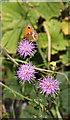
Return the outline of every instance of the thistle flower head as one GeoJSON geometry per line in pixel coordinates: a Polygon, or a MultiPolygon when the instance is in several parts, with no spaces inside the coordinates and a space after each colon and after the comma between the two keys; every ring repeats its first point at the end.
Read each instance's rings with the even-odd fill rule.
{"type": "Polygon", "coordinates": [[[39,79],[39,87],[43,90],[40,92],[44,94],[45,92],[46,94],[47,95],[56,93],[57,90],[59,90],[58,84],[60,83],[56,80],[55,81],[53,77],[50,78],[50,76],[47,77],[44,77],[39,79]]]}
{"type": "Polygon", "coordinates": [[[29,65],[27,64],[23,65],[25,64],[21,65],[18,69],[19,69],[17,72],[18,79],[19,78],[24,82],[22,83],[26,82],[30,82],[32,78],[33,80],[35,72],[35,71],[33,66],[30,64],[29,65]]]}
{"type": "Polygon", "coordinates": [[[23,39],[21,43],[20,41],[18,48],[17,47],[18,53],[21,55],[19,56],[24,56],[24,60],[27,56],[31,56],[32,55],[34,50],[35,50],[35,47],[33,43],[25,39],[23,39]]]}

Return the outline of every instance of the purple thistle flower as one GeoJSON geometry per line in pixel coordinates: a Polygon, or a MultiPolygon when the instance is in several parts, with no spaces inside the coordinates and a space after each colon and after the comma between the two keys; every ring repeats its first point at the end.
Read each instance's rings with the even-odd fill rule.
{"type": "Polygon", "coordinates": [[[35,47],[33,43],[25,39],[23,39],[21,43],[20,41],[18,48],[17,47],[18,53],[21,55],[19,56],[24,56],[24,60],[27,56],[31,56],[29,55],[33,54],[33,52],[35,49],[35,47]]]}
{"type": "Polygon", "coordinates": [[[18,69],[19,69],[17,72],[18,79],[19,77],[23,82],[27,82],[25,81],[30,82],[31,80],[32,79],[36,76],[34,76],[35,72],[34,68],[30,63],[29,65],[27,64],[23,65],[25,64],[21,65],[18,69]]]}
{"type": "Polygon", "coordinates": [[[45,92],[46,94],[47,95],[56,93],[57,90],[59,90],[58,84],[60,83],[56,80],[55,81],[53,77],[50,78],[50,76],[47,77],[44,77],[39,79],[39,87],[43,90],[40,92],[44,94],[45,92]]]}

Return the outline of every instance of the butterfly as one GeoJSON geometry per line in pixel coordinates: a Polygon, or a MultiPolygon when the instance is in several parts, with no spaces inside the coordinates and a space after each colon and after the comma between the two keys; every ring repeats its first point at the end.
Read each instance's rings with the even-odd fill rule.
{"type": "Polygon", "coordinates": [[[38,35],[34,29],[31,25],[32,24],[28,24],[25,30],[24,37],[25,38],[28,40],[30,40],[36,42],[38,39],[38,35]]]}

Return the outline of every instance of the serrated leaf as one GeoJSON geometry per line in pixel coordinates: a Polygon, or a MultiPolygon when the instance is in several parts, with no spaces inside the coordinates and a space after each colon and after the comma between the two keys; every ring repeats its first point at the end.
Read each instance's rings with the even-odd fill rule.
{"type": "Polygon", "coordinates": [[[24,37],[25,26],[26,28],[27,24],[31,23],[31,22],[28,16],[29,7],[28,6],[26,3],[21,3],[15,2],[17,3],[11,2],[3,2],[2,5],[2,17],[3,31],[4,33],[2,39],[2,46],[5,48],[7,48],[9,53],[15,53],[16,51],[17,46],[18,42],[18,40],[20,40],[22,33],[24,37]]]}
{"type": "Polygon", "coordinates": [[[34,19],[34,17],[36,21],[36,17],[37,19],[40,15],[41,16],[46,19],[48,19],[52,17],[53,16],[58,16],[60,12],[60,7],[61,9],[62,5],[63,4],[59,3],[53,2],[55,3],[51,2],[42,2],[38,3],[38,5],[34,5],[37,3],[32,3],[28,4],[31,6],[32,5],[34,6],[30,9],[29,13],[32,17],[29,19],[34,19]],[[55,8],[56,8],[56,9],[55,10],[55,8]]]}
{"type": "Polygon", "coordinates": [[[68,46],[68,41],[65,39],[64,38],[63,33],[62,35],[60,23],[57,19],[53,19],[47,22],[45,22],[45,25],[47,25],[51,38],[51,42],[52,46],[53,49],[52,50],[54,49],[55,50],[58,52],[59,51],[66,50],[66,46],[68,46]]]}
{"type": "Polygon", "coordinates": [[[14,5],[12,1],[12,3],[7,2],[9,3],[4,3],[6,2],[2,3],[2,10],[3,8],[2,12],[3,18],[2,16],[3,25],[3,29],[5,29],[10,28],[8,29],[15,27],[15,26],[17,23],[18,22],[19,22],[22,16],[21,15],[22,8],[20,11],[21,6],[20,8],[19,5],[20,4],[14,3],[14,5]],[[19,13],[20,13],[20,14],[19,15],[19,13]]]}

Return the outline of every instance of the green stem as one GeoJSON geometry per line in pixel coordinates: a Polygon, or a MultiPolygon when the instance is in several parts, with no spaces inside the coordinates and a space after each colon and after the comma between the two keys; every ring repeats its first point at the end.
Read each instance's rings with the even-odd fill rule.
{"type": "Polygon", "coordinates": [[[38,97],[38,95],[34,82],[32,81],[33,86],[37,97],[38,97]]]}
{"type": "MultiPolygon", "coordinates": [[[[25,61],[23,61],[18,59],[12,58],[17,62],[27,64],[29,64],[25,61]]],[[[4,59],[11,60],[8,58],[3,57],[2,59],[4,59]]]]}
{"type": "Polygon", "coordinates": [[[14,95],[15,97],[15,94],[20,96],[22,99],[23,101],[24,99],[24,98],[31,101],[31,99],[27,97],[24,96],[18,92],[15,91],[10,88],[1,82],[0,81],[0,85],[4,86],[6,88],[11,91],[14,95]]]}
{"type": "MultiPolygon", "coordinates": [[[[25,64],[29,64],[25,61],[24,61],[17,59],[13,59],[17,62],[24,63],[25,64]]],[[[8,58],[7,57],[7,59],[8,59],[8,58]]]]}
{"type": "Polygon", "coordinates": [[[41,48],[38,47],[38,49],[44,62],[44,63],[47,68],[47,63],[46,58],[45,58],[41,49],[41,48]]]}
{"type": "Polygon", "coordinates": [[[15,115],[14,105],[14,101],[13,99],[12,106],[13,112],[13,116],[14,120],[15,120],[16,116],[15,115]]]}
{"type": "Polygon", "coordinates": [[[59,119],[63,120],[58,108],[57,102],[56,101],[54,102],[56,107],[56,111],[58,118],[59,119]]]}
{"type": "Polygon", "coordinates": [[[57,104],[56,107],[56,111],[58,118],[59,119],[63,120],[58,108],[57,104]]]}

